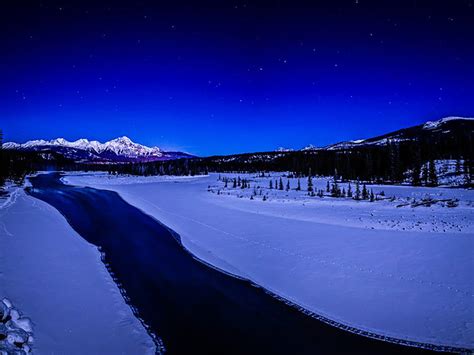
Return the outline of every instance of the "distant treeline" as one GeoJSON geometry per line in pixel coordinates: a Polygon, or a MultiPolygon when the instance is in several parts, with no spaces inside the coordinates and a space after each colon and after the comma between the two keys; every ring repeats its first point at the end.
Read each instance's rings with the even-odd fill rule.
{"type": "Polygon", "coordinates": [[[25,175],[38,170],[75,170],[106,171],[111,174],[150,175],[201,175],[210,172],[246,172],[259,173],[271,171],[285,171],[299,177],[311,175],[334,176],[339,180],[358,180],[371,183],[399,183],[408,181],[414,185],[436,186],[438,184],[435,164],[436,160],[452,159],[456,161],[456,175],[462,175],[465,185],[472,186],[474,169],[473,162],[473,131],[470,122],[450,126],[450,134],[412,128],[401,131],[405,136],[412,134],[411,139],[390,138],[380,144],[376,143],[347,148],[285,152],[250,153],[226,156],[217,156],[202,158],[186,158],[174,160],[140,163],[109,164],[99,163],[80,164],[68,160],[59,154],[51,152],[27,152],[11,150],[0,150],[1,158],[0,183],[6,179],[21,181],[25,175]]]}
{"type": "Polygon", "coordinates": [[[110,173],[139,175],[192,175],[205,174],[209,171],[218,172],[247,172],[288,171],[298,176],[307,176],[310,171],[312,175],[332,176],[336,175],[338,180],[359,180],[368,182],[387,183],[400,183],[408,180],[414,185],[436,186],[438,182],[435,167],[435,160],[442,159],[450,159],[457,160],[457,173],[465,175],[466,184],[471,184],[474,172],[472,154],[472,143],[459,141],[455,142],[451,145],[447,142],[426,142],[420,141],[404,142],[390,141],[385,145],[367,145],[351,149],[284,152],[273,152],[235,155],[231,156],[219,156],[204,158],[183,159],[161,162],[127,164],[107,167],[110,173]]]}

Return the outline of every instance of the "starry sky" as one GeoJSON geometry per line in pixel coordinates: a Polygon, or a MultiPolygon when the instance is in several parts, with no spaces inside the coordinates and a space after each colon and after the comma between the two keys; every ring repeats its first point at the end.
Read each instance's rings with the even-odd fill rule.
{"type": "Polygon", "coordinates": [[[332,1],[171,1],[20,1],[3,2],[0,17],[0,125],[7,140],[22,142],[32,139],[50,139],[61,137],[72,140],[84,137],[103,141],[124,135],[139,143],[205,155],[272,150],[281,146],[297,149],[309,144],[321,146],[343,140],[364,138],[450,115],[474,116],[474,4],[473,0],[427,1],[336,0],[332,1]]]}

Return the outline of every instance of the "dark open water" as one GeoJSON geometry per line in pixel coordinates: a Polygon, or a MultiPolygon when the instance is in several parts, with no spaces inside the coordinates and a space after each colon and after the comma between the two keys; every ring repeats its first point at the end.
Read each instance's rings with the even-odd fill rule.
{"type": "Polygon", "coordinates": [[[274,297],[264,290],[246,280],[239,279],[218,271],[197,260],[181,245],[179,236],[151,217],[125,202],[117,193],[90,188],[68,186],[61,183],[59,173],[40,175],[30,179],[33,188],[28,191],[31,195],[52,205],[64,215],[72,227],[87,241],[101,248],[105,261],[143,320],[162,341],[167,351],[172,354],[189,354],[193,353],[216,354],[319,354],[342,353],[380,354],[421,353],[428,351],[374,339],[337,328],[306,314],[274,297]]]}

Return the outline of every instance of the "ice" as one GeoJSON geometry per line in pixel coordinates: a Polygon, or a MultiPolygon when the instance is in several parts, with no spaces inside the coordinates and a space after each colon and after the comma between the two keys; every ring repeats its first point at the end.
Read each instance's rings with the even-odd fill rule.
{"type": "Polygon", "coordinates": [[[0,321],[1,321],[7,318],[9,314],[9,307],[8,307],[2,302],[0,302],[0,321]]]}
{"type": "Polygon", "coordinates": [[[28,333],[21,329],[13,329],[15,330],[10,330],[7,332],[7,336],[6,341],[12,345],[21,344],[25,344],[28,340],[28,333]]]}

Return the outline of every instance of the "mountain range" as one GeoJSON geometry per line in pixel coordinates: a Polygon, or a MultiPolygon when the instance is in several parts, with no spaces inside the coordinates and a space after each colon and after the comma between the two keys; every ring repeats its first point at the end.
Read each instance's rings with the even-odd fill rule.
{"type": "Polygon", "coordinates": [[[135,162],[145,162],[169,160],[181,158],[190,158],[194,156],[183,152],[164,151],[157,147],[149,147],[134,142],[127,137],[123,136],[104,143],[92,140],[85,139],[81,139],[71,142],[61,138],[50,140],[33,140],[22,144],[11,142],[3,143],[3,149],[13,149],[26,151],[47,152],[53,152],[61,155],[76,162],[116,163],[135,162]]]}
{"type": "MultiPolygon", "coordinates": [[[[453,147],[457,147],[454,151],[464,150],[468,156],[472,156],[472,138],[474,127],[474,118],[452,116],[433,121],[370,138],[341,142],[323,147],[318,147],[310,145],[299,150],[280,148],[272,152],[243,153],[225,156],[208,157],[212,160],[225,162],[234,161],[267,161],[284,156],[289,156],[299,153],[342,151],[347,151],[386,146],[390,144],[402,145],[417,142],[423,142],[441,147],[448,145],[446,152],[453,153],[453,147]],[[467,146],[460,142],[469,142],[467,146]],[[464,147],[459,147],[460,143],[464,147]]],[[[102,143],[93,140],[81,139],[71,142],[61,138],[50,140],[34,140],[21,144],[10,142],[3,144],[3,148],[26,151],[47,152],[57,153],[76,162],[101,163],[150,162],[172,160],[182,158],[194,158],[194,156],[184,152],[164,151],[157,147],[149,147],[134,142],[124,136],[102,143]]]]}
{"type": "MultiPolygon", "coordinates": [[[[441,134],[447,136],[456,132],[460,128],[470,128],[472,133],[472,127],[474,124],[474,117],[466,117],[450,116],[434,121],[428,121],[422,124],[402,129],[378,136],[366,139],[345,141],[323,147],[317,147],[312,144],[301,149],[302,151],[323,150],[341,150],[354,148],[373,145],[383,146],[389,143],[399,143],[405,141],[411,141],[419,138],[422,136],[427,136],[441,134]]],[[[291,149],[278,148],[277,151],[291,151],[291,149]]]]}

